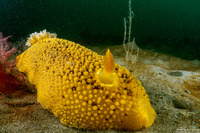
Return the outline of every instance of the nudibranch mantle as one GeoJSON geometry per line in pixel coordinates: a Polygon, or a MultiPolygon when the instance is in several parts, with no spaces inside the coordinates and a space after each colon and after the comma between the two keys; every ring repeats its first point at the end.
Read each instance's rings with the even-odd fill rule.
{"type": "Polygon", "coordinates": [[[151,105],[145,90],[135,76],[130,73],[129,70],[115,63],[112,54],[109,49],[104,57],[78,44],[67,40],[56,38],[55,34],[51,35],[45,31],[31,35],[35,38],[30,37],[26,44],[31,45],[27,50],[17,57],[16,64],[17,68],[22,72],[26,74],[31,84],[34,84],[37,91],[37,100],[43,107],[53,113],[57,117],[59,118],[63,125],[79,128],[100,130],[103,129],[110,129],[129,130],[131,131],[149,127],[153,124],[156,114],[151,105]]]}

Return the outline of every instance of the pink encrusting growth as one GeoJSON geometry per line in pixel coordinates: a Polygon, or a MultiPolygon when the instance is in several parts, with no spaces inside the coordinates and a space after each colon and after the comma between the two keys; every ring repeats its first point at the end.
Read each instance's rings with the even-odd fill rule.
{"type": "Polygon", "coordinates": [[[3,38],[3,35],[1,31],[0,33],[0,64],[4,66],[4,67],[6,66],[8,68],[14,67],[15,66],[15,62],[12,62],[12,63],[7,60],[14,54],[12,53],[14,53],[18,51],[15,47],[14,47],[9,50],[10,46],[10,42],[6,41],[9,40],[7,39],[13,36],[9,36],[5,38],[3,38]]]}
{"type": "Polygon", "coordinates": [[[12,71],[15,67],[15,61],[11,61],[9,60],[12,55],[16,52],[19,51],[14,47],[13,46],[10,50],[10,42],[6,41],[12,36],[10,36],[3,38],[3,35],[1,31],[0,33],[0,91],[1,93],[10,94],[14,93],[15,91],[20,89],[20,87],[21,83],[18,81],[16,77],[12,76],[12,73],[8,73],[9,70],[9,72],[12,71]]]}

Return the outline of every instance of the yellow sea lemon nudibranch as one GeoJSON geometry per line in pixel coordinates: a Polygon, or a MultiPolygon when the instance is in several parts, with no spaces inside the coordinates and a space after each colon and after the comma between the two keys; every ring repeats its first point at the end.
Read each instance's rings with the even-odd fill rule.
{"type": "Polygon", "coordinates": [[[78,44],[67,40],[56,38],[55,34],[47,33],[46,30],[39,33],[35,33],[28,39],[27,43],[30,46],[27,50],[17,57],[16,64],[17,68],[22,72],[26,74],[31,84],[34,84],[37,91],[37,100],[42,106],[44,108],[52,112],[55,116],[59,118],[63,125],[79,128],[100,130],[103,129],[111,129],[128,130],[133,131],[149,127],[153,124],[156,114],[150,103],[148,96],[141,84],[129,71],[129,70],[115,63],[112,54],[109,49],[104,57],[78,44]]]}

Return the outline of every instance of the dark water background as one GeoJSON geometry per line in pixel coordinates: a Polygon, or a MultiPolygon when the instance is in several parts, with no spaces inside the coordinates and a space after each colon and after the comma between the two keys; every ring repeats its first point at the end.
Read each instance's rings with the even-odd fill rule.
{"type": "MultiPolygon", "coordinates": [[[[59,38],[64,38],[85,45],[122,45],[124,28],[123,18],[128,16],[128,0],[0,0],[0,31],[3,32],[4,36],[13,35],[13,38],[9,39],[13,42],[17,41],[20,38],[27,38],[31,33],[45,29],[50,32],[57,33],[59,38]]],[[[133,21],[133,36],[135,36],[137,44],[144,49],[152,49],[158,52],[165,53],[187,59],[196,59],[200,60],[200,0],[132,0],[132,8],[135,14],[133,21]]]]}

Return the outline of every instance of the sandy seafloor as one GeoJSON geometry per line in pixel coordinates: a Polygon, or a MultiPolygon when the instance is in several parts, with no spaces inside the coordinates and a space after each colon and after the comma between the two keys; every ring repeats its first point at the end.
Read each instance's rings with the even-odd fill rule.
{"type": "MultiPolygon", "coordinates": [[[[140,80],[146,91],[149,96],[150,101],[152,106],[155,110],[157,114],[154,124],[151,127],[135,132],[140,133],[146,132],[163,133],[184,132],[191,131],[200,132],[200,61],[195,60],[189,61],[167,55],[145,51],[140,50],[139,55],[138,61],[134,64],[128,63],[124,61],[125,54],[123,46],[108,46],[114,56],[115,62],[127,68],[140,80]]],[[[125,132],[112,130],[107,131],[88,131],[78,130],[74,128],[67,127],[62,125],[58,118],[48,111],[42,108],[40,104],[37,101],[37,97],[36,93],[32,92],[32,93],[25,91],[18,91],[13,94],[8,96],[0,93],[0,132],[4,133],[11,132],[24,133],[31,132],[35,133],[48,132],[66,133],[70,132],[74,133],[81,132],[99,132],[106,133],[125,132]]],[[[92,47],[92,50],[102,55],[103,55],[108,47],[92,47]]]]}

